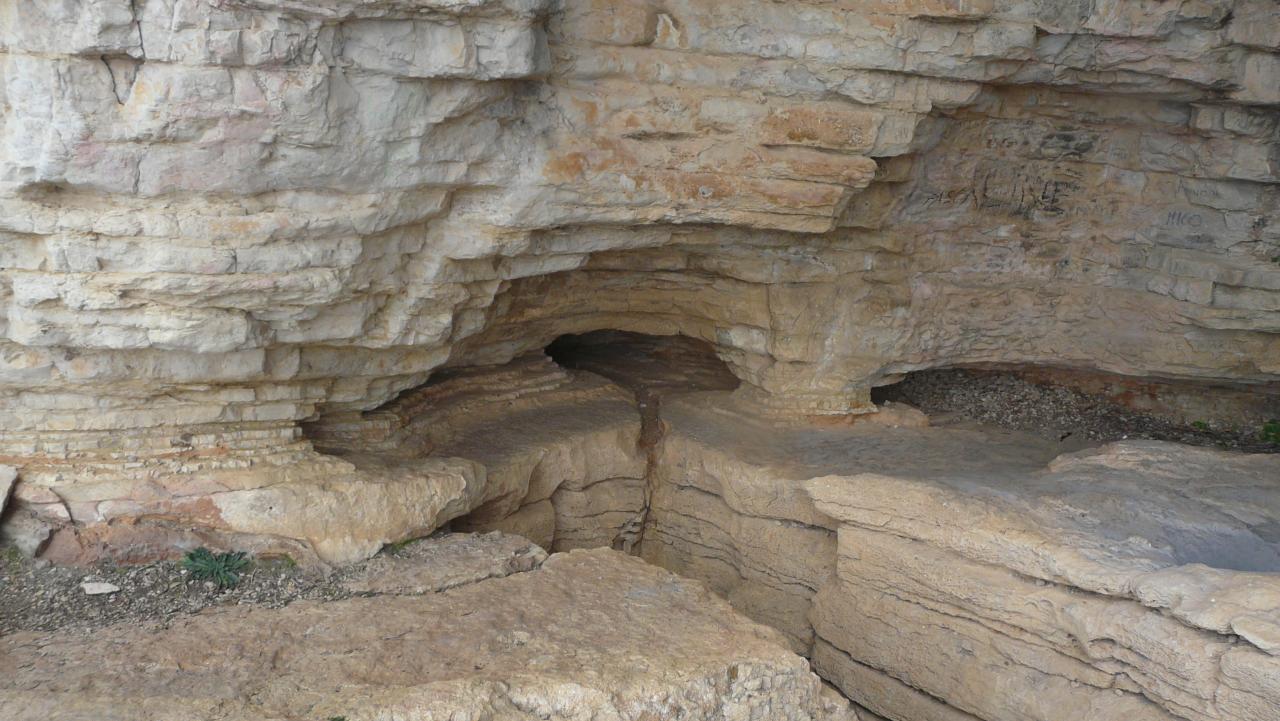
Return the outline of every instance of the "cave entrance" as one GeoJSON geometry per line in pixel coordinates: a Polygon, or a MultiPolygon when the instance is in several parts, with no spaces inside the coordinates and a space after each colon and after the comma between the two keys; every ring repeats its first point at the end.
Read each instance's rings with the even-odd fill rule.
{"type": "Polygon", "coordinates": [[[642,427],[640,443],[653,466],[656,447],[662,436],[660,413],[662,398],[665,394],[701,391],[733,391],[741,384],[709,342],[682,335],[655,335],[616,330],[599,330],[580,334],[562,335],[546,347],[545,352],[557,365],[574,370],[584,370],[604,377],[633,392],[641,415],[642,427]]]}
{"type": "Polygon", "coordinates": [[[666,392],[732,390],[738,388],[739,382],[724,361],[717,356],[714,346],[708,342],[682,335],[653,335],[616,330],[599,330],[580,334],[563,335],[546,347],[546,353],[558,364],[569,369],[589,371],[605,377],[635,392],[642,402],[666,392]]]}
{"type": "Polygon", "coordinates": [[[906,374],[901,382],[873,389],[872,398],[875,403],[898,402],[915,406],[930,416],[936,425],[952,422],[975,422],[1035,434],[1070,446],[1087,447],[1125,439],[1150,439],[1252,452],[1280,453],[1280,384],[1234,385],[1187,380],[1142,378],[1102,372],[1038,365],[956,367],[922,370],[906,374]]]}
{"type": "MultiPolygon", "coordinates": [[[[484,426],[483,442],[459,449],[447,444],[437,447],[438,454],[472,457],[485,463],[493,477],[508,477],[505,468],[520,466],[530,443],[519,438],[562,449],[587,442],[572,452],[551,452],[537,467],[527,487],[516,487],[453,521],[453,530],[470,531],[498,530],[522,535],[553,551],[602,546],[637,554],[648,520],[654,474],[664,427],[659,413],[665,396],[703,391],[732,391],[740,383],[709,342],[681,335],[652,335],[616,330],[601,330],[560,336],[545,348],[545,355],[561,368],[593,374],[611,382],[612,393],[592,398],[600,380],[580,376],[548,389],[535,383],[533,393],[543,395],[537,403],[537,415],[524,422],[505,406],[502,411],[510,416],[501,434],[492,432],[496,425],[484,426]],[[617,388],[634,394],[635,404],[618,405],[617,388]],[[592,457],[589,464],[575,463],[572,458],[592,457]],[[501,449],[507,445],[516,450],[509,455],[501,449]]],[[[526,356],[512,363],[540,374],[532,357],[526,356]]],[[[496,378],[502,383],[518,383],[519,374],[508,375],[499,369],[496,378]]],[[[472,408],[467,423],[483,415],[472,408]]]]}

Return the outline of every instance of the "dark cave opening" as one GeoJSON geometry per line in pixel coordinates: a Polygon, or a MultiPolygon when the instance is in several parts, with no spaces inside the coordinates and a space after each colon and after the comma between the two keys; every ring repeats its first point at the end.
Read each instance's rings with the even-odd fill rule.
{"type": "Polygon", "coordinates": [[[1160,440],[1260,453],[1280,453],[1280,386],[1226,385],[1194,381],[1145,378],[1037,365],[935,368],[908,373],[901,382],[872,389],[872,400],[878,405],[888,402],[906,403],[922,410],[936,422],[973,421],[1031,433],[1058,441],[1088,446],[1128,439],[1160,440]]]}
{"type": "Polygon", "coordinates": [[[546,354],[560,365],[568,369],[589,371],[605,377],[641,395],[666,392],[728,390],[737,389],[739,382],[724,361],[717,356],[713,344],[683,335],[653,335],[617,330],[600,330],[586,333],[562,335],[546,347],[546,354]]]}

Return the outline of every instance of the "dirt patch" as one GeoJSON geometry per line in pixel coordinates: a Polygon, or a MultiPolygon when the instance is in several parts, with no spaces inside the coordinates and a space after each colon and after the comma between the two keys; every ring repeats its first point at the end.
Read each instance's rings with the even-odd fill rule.
{"type": "Polygon", "coordinates": [[[233,588],[218,588],[212,581],[196,580],[175,560],[138,565],[118,565],[105,562],[90,568],[55,566],[43,561],[26,558],[13,546],[0,546],[0,636],[22,630],[87,632],[120,622],[132,622],[149,627],[164,627],[173,619],[216,606],[253,605],[280,608],[298,600],[332,600],[383,593],[427,593],[478,580],[528,570],[539,564],[546,554],[525,539],[499,534],[438,534],[405,544],[390,546],[367,561],[338,568],[300,567],[283,560],[254,560],[233,588]],[[114,592],[89,595],[81,585],[103,583],[119,588],[114,592]],[[393,581],[413,581],[409,588],[391,588],[393,581]]]}

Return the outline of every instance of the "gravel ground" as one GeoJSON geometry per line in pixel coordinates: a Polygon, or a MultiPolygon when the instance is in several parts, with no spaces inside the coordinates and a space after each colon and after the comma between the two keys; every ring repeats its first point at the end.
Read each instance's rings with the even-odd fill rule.
{"type": "MultiPolygon", "coordinates": [[[[301,568],[287,561],[255,560],[241,575],[235,588],[219,589],[212,582],[193,579],[179,562],[170,561],[128,566],[105,564],[90,568],[61,567],[23,557],[15,547],[0,545],[0,635],[22,630],[68,630],[85,632],[125,620],[147,625],[164,625],[174,617],[190,614],[211,606],[249,604],[281,607],[299,599],[332,600],[354,596],[342,584],[360,572],[365,564],[357,564],[330,571],[301,568]],[[120,587],[118,592],[88,596],[81,587],[81,582],[105,582],[120,587]]],[[[411,558],[428,544],[412,543],[382,551],[398,557],[411,558]]]]}
{"type": "Polygon", "coordinates": [[[995,371],[940,370],[913,373],[902,383],[876,390],[877,399],[909,403],[941,421],[950,416],[1032,433],[1046,438],[1103,443],[1126,439],[1162,440],[1251,452],[1279,453],[1280,445],[1262,440],[1259,430],[1245,431],[1187,426],[1138,412],[1071,389],[1032,383],[1013,373],[995,371]]]}

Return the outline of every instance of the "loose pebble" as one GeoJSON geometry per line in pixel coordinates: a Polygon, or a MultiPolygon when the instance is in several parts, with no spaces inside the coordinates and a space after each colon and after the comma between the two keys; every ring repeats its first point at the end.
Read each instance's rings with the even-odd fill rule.
{"type": "Polygon", "coordinates": [[[121,590],[119,586],[110,583],[100,582],[86,581],[79,584],[85,594],[91,596],[111,594],[115,594],[121,590]]]}

